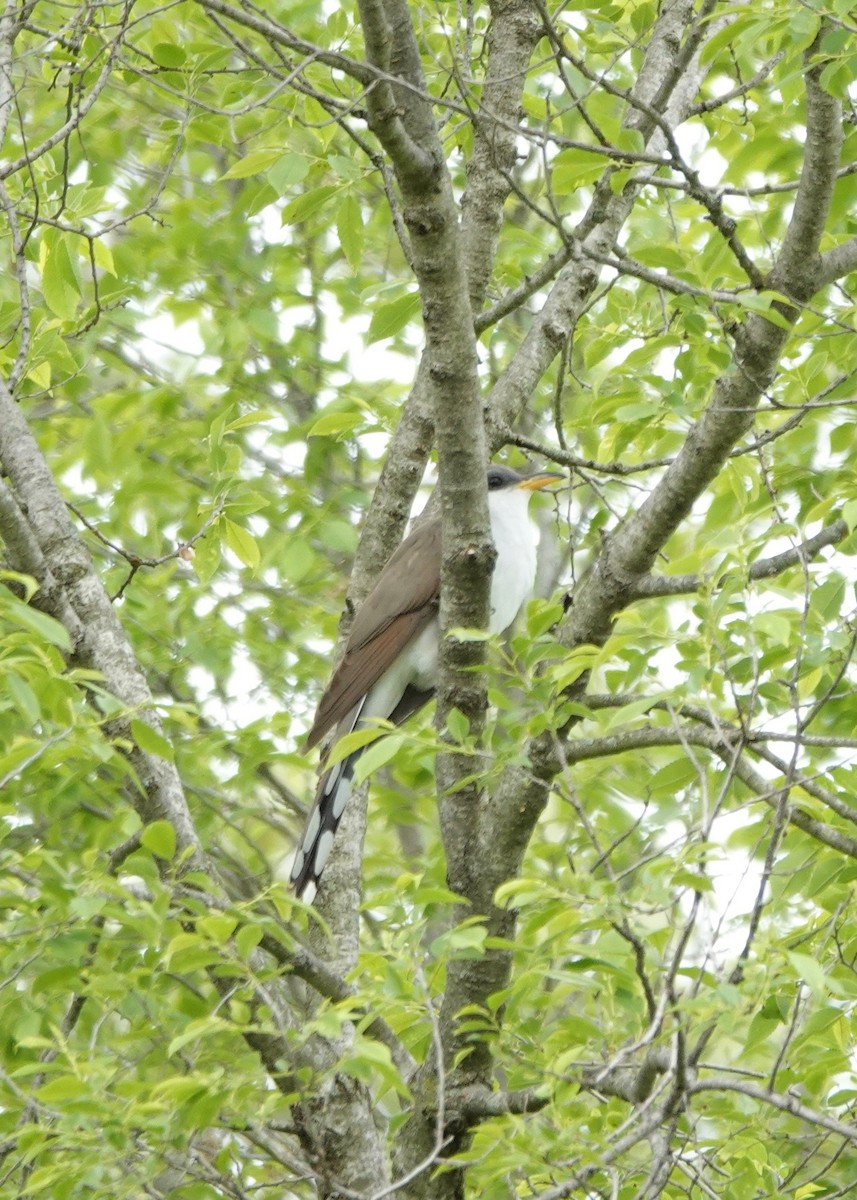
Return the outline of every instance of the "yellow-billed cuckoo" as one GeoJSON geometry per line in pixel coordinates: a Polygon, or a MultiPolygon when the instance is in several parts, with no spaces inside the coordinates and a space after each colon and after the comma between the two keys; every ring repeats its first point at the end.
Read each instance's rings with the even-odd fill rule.
{"type": "MultiPolygon", "coordinates": [[[[406,538],[384,567],[374,588],[355,615],[343,656],[323,695],[305,746],[311,749],[335,726],[335,740],[379,717],[398,724],[429,700],[436,686],[439,638],[438,612],[441,568],[441,519],[437,517],[422,524],[406,538]]],[[[497,553],[491,584],[489,630],[495,634],[507,630],[532,592],[536,567],[536,537],[527,512],[531,493],[563,477],[550,471],[524,476],[504,466],[491,466],[487,474],[488,503],[492,537],[497,553]]],[[[322,773],[313,805],[291,871],[290,880],[298,896],[312,903],[350,793],[354,765],[361,751],[357,750],[322,773]]]]}

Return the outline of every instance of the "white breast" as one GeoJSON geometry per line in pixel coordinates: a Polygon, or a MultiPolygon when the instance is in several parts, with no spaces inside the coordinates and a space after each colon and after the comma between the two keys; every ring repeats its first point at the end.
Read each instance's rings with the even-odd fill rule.
{"type": "Polygon", "coordinates": [[[535,529],[528,515],[529,491],[520,489],[505,489],[488,494],[492,534],[498,554],[492,579],[490,630],[496,633],[502,632],[511,625],[521,608],[531,596],[536,574],[536,542],[535,529]]]}

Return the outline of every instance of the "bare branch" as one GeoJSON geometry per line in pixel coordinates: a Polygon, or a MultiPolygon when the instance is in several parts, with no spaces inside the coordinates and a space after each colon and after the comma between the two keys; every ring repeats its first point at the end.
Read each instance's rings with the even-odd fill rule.
{"type": "Polygon", "coordinates": [[[673,462],[672,457],[648,460],[640,463],[622,463],[618,461],[604,462],[584,458],[535,440],[524,435],[510,432],[508,443],[531,451],[548,461],[576,470],[584,470],[602,474],[624,477],[668,466],[673,462]]]}
{"type": "Polygon", "coordinates": [[[690,1095],[700,1094],[704,1092],[731,1092],[746,1096],[787,1113],[819,1129],[824,1129],[841,1137],[850,1143],[857,1145],[857,1125],[850,1125],[826,1114],[812,1109],[793,1096],[775,1092],[757,1085],[749,1081],[732,1079],[728,1077],[716,1077],[698,1080],[690,1088],[690,1095]]]}
{"type": "MultiPolygon", "coordinates": [[[[822,89],[819,82],[823,64],[817,62],[808,67],[805,75],[806,131],[805,156],[792,215],[783,244],[770,278],[770,286],[800,300],[807,300],[819,287],[818,249],[832,199],[842,147],[842,112],[840,103],[822,89]]],[[[807,52],[810,59],[815,51],[814,47],[807,52]]]]}
{"type": "Polygon", "coordinates": [[[437,173],[440,159],[429,105],[400,84],[405,80],[425,94],[425,87],[420,59],[410,25],[410,13],[395,1],[387,3],[382,0],[361,0],[360,9],[368,62],[385,76],[366,94],[371,127],[393,162],[400,182],[414,187],[423,186],[437,173]]]}
{"type": "Polygon", "coordinates": [[[736,290],[708,289],[697,287],[678,278],[663,270],[654,270],[638,262],[618,248],[614,255],[602,254],[588,247],[584,247],[583,253],[589,258],[615,270],[620,274],[626,274],[678,295],[691,295],[703,297],[710,302],[737,303],[740,293],[736,290]]]}
{"type": "Polygon", "coordinates": [[[533,274],[524,278],[520,284],[510,290],[490,307],[475,316],[474,327],[478,335],[514,311],[544,288],[575,255],[577,248],[574,242],[571,240],[547,258],[533,274]]]}
{"type": "MultiPolygon", "coordinates": [[[[844,520],[838,519],[811,537],[776,555],[753,562],[747,570],[747,580],[754,581],[772,578],[793,567],[811,559],[823,548],[839,543],[848,536],[849,528],[844,520]]],[[[633,588],[633,599],[642,599],[680,595],[697,592],[704,587],[721,587],[731,576],[730,572],[715,579],[713,575],[703,576],[692,574],[680,576],[643,576],[636,581],[633,588]]]]}
{"type": "Polygon", "coordinates": [[[839,279],[857,269],[857,236],[821,255],[817,277],[818,286],[822,287],[839,279]]]}
{"type": "Polygon", "coordinates": [[[371,68],[343,54],[327,51],[322,47],[298,37],[282,26],[249,11],[246,7],[238,9],[220,0],[196,0],[204,10],[216,13],[255,32],[270,42],[320,62],[329,67],[337,69],[367,87],[371,85],[378,77],[371,68]]]}
{"type": "Polygon", "coordinates": [[[225,494],[212,506],[212,510],[197,530],[185,541],[178,543],[174,549],[158,557],[145,557],[127,550],[104,535],[97,526],[90,522],[72,502],[68,501],[68,507],[88,530],[93,533],[100,542],[126,560],[132,569],[114,597],[114,601],[121,599],[138,570],[142,568],[154,568],[174,559],[188,560],[192,558],[194,545],[206,536],[221,518],[226,502],[225,494]]]}
{"type": "Polygon", "coordinates": [[[698,116],[713,111],[737,98],[745,96],[765,81],[784,56],[784,52],[778,52],[764,63],[760,69],[748,80],[727,91],[695,105],[691,108],[689,116],[698,116]]]}
{"type": "Polygon", "coordinates": [[[527,67],[540,31],[531,0],[494,0],[488,36],[488,66],[482,87],[481,102],[474,118],[474,146],[467,168],[467,186],[461,201],[462,235],[472,310],[476,315],[482,307],[493,264],[501,222],[503,205],[510,192],[510,178],[516,158],[514,127],[517,123],[527,67]]]}
{"type": "Polygon", "coordinates": [[[517,1091],[503,1091],[490,1089],[481,1085],[475,1084],[452,1090],[449,1097],[449,1103],[456,1117],[469,1124],[510,1114],[523,1114],[540,1111],[549,1104],[549,1098],[536,1089],[521,1089],[517,1091]]]}

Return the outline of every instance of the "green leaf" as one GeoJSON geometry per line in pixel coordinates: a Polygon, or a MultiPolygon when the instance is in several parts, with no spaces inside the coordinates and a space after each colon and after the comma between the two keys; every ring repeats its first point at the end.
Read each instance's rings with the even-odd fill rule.
{"type": "Polygon", "coordinates": [[[359,785],[372,774],[379,770],[393,759],[407,740],[406,735],[398,733],[387,735],[365,750],[357,761],[354,772],[355,785],[359,785]]]}
{"type": "Polygon", "coordinates": [[[432,953],[440,958],[450,956],[458,958],[480,958],[484,956],[486,949],[485,943],[487,935],[485,927],[478,923],[466,923],[455,927],[441,934],[431,945],[432,953]]]}
{"type": "Polygon", "coordinates": [[[598,647],[586,645],[580,645],[569,652],[564,660],[549,667],[548,674],[557,690],[561,691],[575,682],[586,672],[592,669],[598,659],[600,652],[598,647]]]}
{"type": "Polygon", "coordinates": [[[559,624],[564,613],[560,604],[538,598],[530,603],[526,611],[526,622],[528,635],[531,640],[537,639],[559,624]]]}
{"type": "Polygon", "coordinates": [[[232,432],[247,427],[268,422],[273,415],[271,411],[266,409],[246,413],[226,423],[224,427],[224,432],[232,432]]]}
{"type": "Polygon", "coordinates": [[[190,1022],[184,1031],[172,1039],[167,1048],[167,1056],[171,1057],[191,1043],[230,1029],[229,1024],[217,1015],[203,1017],[190,1022]]]}
{"type": "Polygon", "coordinates": [[[132,719],[130,723],[131,734],[139,748],[146,753],[151,754],[171,762],[174,761],[174,750],[167,738],[151,725],[144,721],[132,719]]]}
{"type": "MultiPolygon", "coordinates": [[[[16,571],[8,569],[0,569],[0,582],[16,584],[24,592],[23,599],[26,603],[30,602],[39,589],[38,583],[32,576],[16,571]]],[[[17,597],[14,601],[18,602],[17,597]]]]}
{"type": "Polygon", "coordinates": [[[653,791],[658,791],[672,795],[696,781],[700,775],[698,769],[692,760],[680,757],[662,767],[652,775],[649,785],[653,791]]]}
{"type": "Polygon", "coordinates": [[[241,958],[247,959],[255,948],[259,945],[263,935],[263,929],[257,924],[243,924],[234,935],[235,948],[241,958]]]}
{"type": "Polygon", "coordinates": [[[281,565],[284,578],[293,583],[298,583],[305,578],[316,565],[318,557],[309,542],[297,535],[289,538],[281,559],[281,565]]]}
{"type": "Polygon", "coordinates": [[[458,709],[454,707],[446,714],[447,730],[455,741],[461,743],[467,739],[470,731],[470,723],[464,714],[458,709]]]}
{"type": "Polygon", "coordinates": [[[339,1060],[339,1069],[371,1086],[378,1075],[387,1087],[407,1099],[411,1095],[403,1082],[399,1073],[392,1063],[390,1051],[386,1045],[368,1037],[359,1037],[355,1040],[353,1051],[339,1060]]]}
{"type": "Polygon", "coordinates": [[[56,316],[64,320],[70,320],[75,316],[81,299],[79,287],[65,236],[49,240],[45,237],[40,246],[40,263],[42,279],[42,290],[46,304],[56,316]]]}
{"type": "Polygon", "coordinates": [[[0,778],[10,779],[26,764],[31,760],[36,761],[45,748],[41,742],[34,738],[17,738],[11,748],[4,754],[0,755],[0,778]]]}
{"type": "Polygon", "coordinates": [[[284,196],[294,187],[299,184],[305,179],[310,167],[310,162],[305,156],[297,153],[287,153],[279,157],[273,165],[268,168],[265,174],[278,196],[284,196]]]}
{"type": "Polygon", "coordinates": [[[354,271],[359,267],[362,256],[364,240],[364,230],[361,210],[356,195],[348,191],[339,204],[336,221],[339,243],[349,265],[354,271]]]}
{"type": "Polygon", "coordinates": [[[220,177],[222,181],[234,179],[244,179],[261,173],[283,157],[281,148],[253,151],[235,163],[220,177]]]}
{"type": "Polygon", "coordinates": [[[96,264],[101,270],[115,277],[117,275],[113,254],[109,246],[102,239],[95,239],[93,243],[94,251],[94,256],[96,264]]]}
{"type": "Polygon", "coordinates": [[[326,185],[307,191],[287,205],[283,211],[282,224],[299,224],[315,214],[327,205],[331,198],[340,191],[340,186],[326,185]]]}
{"type": "Polygon", "coordinates": [[[625,126],[620,129],[617,134],[615,140],[615,144],[618,149],[628,151],[636,154],[644,152],[645,148],[645,142],[641,131],[630,127],[625,126]]]}
{"type": "Polygon", "coordinates": [[[53,1105],[68,1100],[79,1099],[85,1091],[85,1086],[81,1078],[77,1075],[65,1074],[56,1077],[38,1088],[35,1094],[40,1103],[47,1105],[53,1105]]]}
{"type": "Polygon", "coordinates": [[[234,914],[214,912],[201,917],[197,922],[197,929],[216,944],[222,944],[228,941],[231,937],[237,925],[238,921],[234,914]]]}
{"type": "Polygon", "coordinates": [[[157,820],[146,825],[140,835],[141,844],[159,858],[165,861],[172,861],[176,852],[176,833],[172,823],[166,820],[157,820]]]}
{"type": "Polygon", "coordinates": [[[346,758],[355,751],[362,749],[376,741],[385,734],[385,729],[380,726],[372,726],[355,730],[337,739],[333,745],[325,761],[327,766],[332,766],[346,758]]]}
{"type": "Polygon", "coordinates": [[[826,621],[835,620],[840,614],[845,598],[846,589],[844,579],[837,574],[814,587],[810,595],[810,607],[826,621]]]}
{"type": "Polygon", "coordinates": [[[71,652],[71,641],[65,626],[48,614],[21,602],[12,596],[7,596],[2,611],[7,620],[20,627],[28,629],[41,639],[57,647],[65,653],[71,652]]]}
{"type": "Polygon", "coordinates": [[[244,565],[253,570],[258,568],[261,558],[259,547],[254,537],[244,529],[228,518],[223,518],[223,524],[226,544],[244,565]]]}
{"type": "Polygon", "coordinates": [[[782,329],[789,330],[793,329],[793,323],[773,307],[774,302],[788,303],[788,299],[779,293],[773,292],[767,292],[755,293],[749,292],[736,296],[735,302],[745,308],[762,316],[773,324],[782,329]]]}
{"type": "Polygon", "coordinates": [[[333,437],[340,440],[351,434],[366,421],[363,413],[345,412],[331,412],[323,415],[314,423],[307,433],[307,437],[333,437]]]}
{"type": "Polygon", "coordinates": [[[151,50],[152,56],[160,66],[174,69],[184,66],[187,60],[187,54],[181,46],[172,42],[158,42],[151,50]]]}
{"type": "Polygon", "coordinates": [[[794,951],[787,951],[786,956],[799,979],[814,991],[817,996],[824,996],[828,991],[829,982],[823,967],[813,956],[794,951]]]}
{"type": "Polygon", "coordinates": [[[40,712],[39,703],[30,685],[19,675],[15,671],[10,671],[5,675],[4,682],[13,702],[26,718],[29,723],[35,725],[39,718],[40,712]]]}
{"type": "Polygon", "coordinates": [[[205,537],[195,542],[193,549],[194,555],[192,562],[193,568],[202,583],[208,583],[214,576],[220,565],[222,556],[220,531],[218,527],[224,518],[221,517],[216,526],[208,530],[205,537]]]}
{"type": "Polygon", "coordinates": [[[64,994],[71,990],[75,990],[80,984],[80,968],[74,964],[64,964],[39,973],[33,979],[30,986],[30,995],[34,997],[42,993],[57,993],[64,994]]]}
{"type": "Polygon", "coordinates": [[[610,712],[607,719],[606,726],[608,730],[631,724],[636,721],[642,716],[647,715],[655,703],[657,698],[653,696],[648,696],[621,706],[610,712]]]}
{"type": "Polygon", "coordinates": [[[733,44],[741,30],[751,23],[752,9],[743,11],[739,9],[728,23],[707,38],[701,52],[700,61],[705,64],[713,62],[716,57],[733,44]]]}
{"type": "Polygon", "coordinates": [[[44,361],[31,367],[27,373],[27,378],[33,381],[40,389],[45,390],[50,387],[52,378],[52,371],[51,362],[44,361]]]}
{"type": "Polygon", "coordinates": [[[392,337],[406,326],[421,310],[421,302],[419,293],[410,293],[381,306],[373,312],[367,337],[369,344],[392,337]]]}
{"type": "Polygon", "coordinates": [[[606,163],[603,156],[576,149],[563,149],[554,159],[552,171],[552,187],[555,194],[559,197],[567,195],[579,188],[595,181],[604,173],[606,163]]]}
{"type": "Polygon", "coordinates": [[[792,622],[787,614],[774,612],[759,613],[755,619],[756,628],[767,635],[771,640],[783,646],[788,646],[792,638],[792,622]]]}

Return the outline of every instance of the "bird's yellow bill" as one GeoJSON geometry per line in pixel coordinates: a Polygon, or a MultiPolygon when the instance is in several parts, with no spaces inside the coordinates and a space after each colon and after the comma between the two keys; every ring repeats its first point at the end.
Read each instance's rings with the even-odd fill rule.
{"type": "Polygon", "coordinates": [[[542,472],[521,481],[516,486],[523,489],[530,490],[539,490],[557,481],[566,479],[562,474],[551,472],[542,472]]]}

